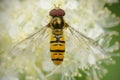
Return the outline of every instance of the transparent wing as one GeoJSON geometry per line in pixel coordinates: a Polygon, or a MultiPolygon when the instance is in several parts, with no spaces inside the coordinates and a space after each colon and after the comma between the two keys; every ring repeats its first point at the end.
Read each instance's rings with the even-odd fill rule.
{"type": "MultiPolygon", "coordinates": [[[[8,73],[12,74],[23,71],[24,73],[24,70],[27,74],[28,68],[29,70],[32,66],[32,69],[35,69],[31,71],[35,72],[34,71],[34,70],[40,74],[40,71],[42,70],[40,70],[36,67],[41,66],[43,60],[44,61],[46,60],[47,62],[46,58],[50,60],[48,56],[49,56],[49,44],[50,46],[49,42],[50,44],[49,36],[51,33],[51,29],[49,27],[45,26],[43,27],[36,32],[30,35],[26,38],[13,46],[7,54],[5,58],[3,68],[4,66],[6,70],[3,73],[6,75],[10,74],[8,73]],[[37,65],[38,64],[40,65],[37,65]]],[[[40,77],[42,76],[43,78],[43,75],[40,75],[40,77]]]]}
{"type": "Polygon", "coordinates": [[[45,26],[46,27],[43,27],[36,32],[30,35],[26,38],[13,46],[11,50],[9,52],[10,54],[15,56],[21,54],[28,54],[29,56],[30,53],[34,53],[39,49],[42,47],[45,47],[44,43],[45,44],[49,44],[48,41],[49,43],[49,39],[50,29],[49,28],[45,26]]]}
{"type": "Polygon", "coordinates": [[[65,31],[66,39],[66,52],[70,54],[71,54],[72,61],[73,60],[74,60],[81,64],[82,69],[83,68],[89,65],[96,64],[96,60],[97,61],[104,58],[105,56],[105,52],[103,48],[96,42],[90,38],[87,37],[72,27],[69,26],[65,31]]]}

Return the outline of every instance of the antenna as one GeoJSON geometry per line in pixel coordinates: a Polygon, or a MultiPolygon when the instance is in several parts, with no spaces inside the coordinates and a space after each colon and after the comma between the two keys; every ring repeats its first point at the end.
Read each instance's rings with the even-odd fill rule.
{"type": "Polygon", "coordinates": [[[61,5],[59,4],[54,4],[55,9],[56,8],[60,8],[61,5]]]}

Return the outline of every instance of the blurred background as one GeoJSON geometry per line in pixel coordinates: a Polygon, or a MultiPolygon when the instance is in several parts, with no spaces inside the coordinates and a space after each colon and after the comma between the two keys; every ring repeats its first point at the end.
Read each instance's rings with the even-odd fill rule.
{"type": "MultiPolygon", "coordinates": [[[[116,62],[116,64],[112,65],[110,65],[106,66],[109,72],[107,74],[102,80],[120,80],[120,57],[113,57],[113,58],[116,62]]],[[[115,3],[110,5],[107,4],[106,6],[115,14],[120,17],[120,0],[119,3],[115,3]]],[[[115,41],[119,41],[120,44],[120,23],[119,25],[114,27],[115,28],[111,28],[108,30],[114,30],[118,32],[119,32],[119,36],[114,36],[113,39],[113,43],[115,41]]],[[[120,53],[120,48],[118,52],[120,53]]]]}
{"type": "MultiPolygon", "coordinates": [[[[112,56],[113,60],[117,61],[116,62],[115,64],[109,65],[105,65],[105,68],[107,68],[108,72],[101,80],[120,80],[120,57],[113,56],[113,58],[112,56]]],[[[104,5],[109,8],[108,9],[112,11],[112,13],[119,17],[120,17],[120,0],[119,3],[108,4],[104,5]]],[[[116,42],[117,40],[120,44],[120,24],[116,26],[108,29],[109,28],[105,29],[107,28],[104,29],[111,31],[115,31],[119,32],[119,35],[117,36],[113,36],[111,44],[116,42]]],[[[80,78],[76,77],[76,80],[86,80],[85,77],[85,75],[82,75],[84,76],[80,78]]],[[[4,45],[9,45],[7,43],[3,44],[5,43],[0,42],[0,46],[1,48],[1,44],[4,45]]],[[[117,51],[120,55],[120,48],[119,51],[117,51]]],[[[0,27],[0,29],[3,29],[1,27],[0,27]]],[[[4,1],[2,0],[0,0],[0,1],[4,1]]],[[[0,49],[1,51],[0,52],[3,50],[0,49]]],[[[22,79],[23,78],[19,79],[22,80],[22,79]]],[[[1,58],[0,61],[2,60],[1,58]]],[[[0,30],[1,32],[2,30],[0,30]]],[[[9,41],[8,42],[9,44],[9,41]]]]}

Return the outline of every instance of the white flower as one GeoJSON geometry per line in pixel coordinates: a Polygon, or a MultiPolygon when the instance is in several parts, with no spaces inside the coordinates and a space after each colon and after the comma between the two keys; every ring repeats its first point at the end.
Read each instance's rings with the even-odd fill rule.
{"type": "Polygon", "coordinates": [[[60,8],[64,9],[66,13],[65,17],[64,18],[67,23],[86,36],[91,38],[91,40],[90,44],[85,38],[86,42],[86,44],[83,40],[83,42],[79,42],[79,40],[75,40],[72,36],[71,38],[68,36],[71,36],[69,30],[68,32],[66,40],[66,49],[70,52],[66,52],[64,60],[61,65],[57,66],[55,66],[52,62],[50,58],[49,49],[49,39],[47,35],[51,31],[46,31],[44,37],[41,41],[41,44],[38,44],[39,40],[36,37],[40,37],[44,35],[41,35],[37,36],[29,40],[28,38],[28,42],[24,41],[23,42],[15,51],[14,54],[10,54],[4,48],[6,45],[2,46],[1,51],[3,51],[2,57],[2,61],[0,67],[0,72],[2,75],[0,74],[0,79],[3,80],[19,80],[20,78],[24,78],[24,80],[51,80],[55,79],[60,80],[75,80],[74,76],[77,76],[82,77],[82,73],[80,71],[84,72],[87,76],[86,75],[86,79],[93,80],[100,80],[100,78],[108,71],[100,64],[105,63],[110,63],[114,61],[111,58],[113,52],[119,48],[119,43],[117,42],[113,45],[111,47],[110,42],[112,38],[112,34],[113,35],[118,33],[114,31],[112,32],[105,31],[104,28],[109,28],[114,26],[120,23],[120,18],[119,18],[114,15],[106,8],[104,8],[105,3],[107,2],[111,2],[114,0],[107,0],[103,1],[97,0],[88,0],[87,2],[84,0],[11,0],[10,2],[6,0],[2,0],[0,4],[0,9],[1,7],[2,11],[0,11],[0,31],[4,30],[5,31],[3,33],[7,32],[7,36],[8,38],[4,39],[4,35],[0,34],[0,42],[8,42],[5,40],[10,38],[8,37],[10,36],[12,40],[12,41],[8,43],[14,42],[18,42],[23,39],[29,34],[45,25],[49,22],[49,11],[54,8],[55,4],[57,7],[60,3],[60,8]],[[97,43],[92,43],[92,39],[98,43],[101,47],[96,44],[97,43]],[[80,44],[83,47],[78,47],[76,43],[80,44]],[[31,41],[35,39],[36,39],[35,43],[31,42],[31,41]],[[56,78],[60,77],[60,79],[56,78]],[[85,45],[88,44],[87,46],[85,45]],[[23,51],[20,50],[22,49],[23,51]]]}

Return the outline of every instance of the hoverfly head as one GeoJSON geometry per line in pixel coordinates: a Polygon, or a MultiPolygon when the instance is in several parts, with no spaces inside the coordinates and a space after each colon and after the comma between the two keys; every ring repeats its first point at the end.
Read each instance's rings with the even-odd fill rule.
{"type": "Polygon", "coordinates": [[[59,8],[59,5],[58,7],[54,6],[56,7],[50,11],[49,14],[50,16],[55,17],[63,17],[65,15],[65,11],[64,10],[59,8]]]}

